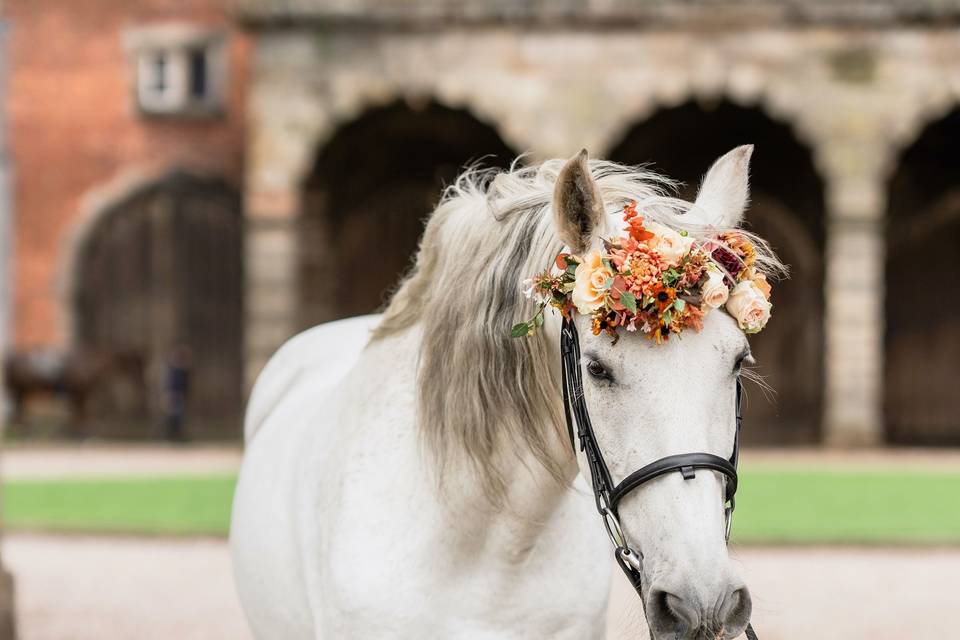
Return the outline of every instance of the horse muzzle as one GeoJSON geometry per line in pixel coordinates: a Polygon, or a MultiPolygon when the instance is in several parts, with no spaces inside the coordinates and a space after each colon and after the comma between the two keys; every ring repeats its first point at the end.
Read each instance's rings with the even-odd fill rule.
{"type": "Polygon", "coordinates": [[[718,596],[689,587],[660,580],[652,584],[649,590],[645,607],[652,640],[728,640],[740,636],[745,630],[749,622],[752,608],[749,591],[740,580],[728,580],[721,585],[718,596]]]}

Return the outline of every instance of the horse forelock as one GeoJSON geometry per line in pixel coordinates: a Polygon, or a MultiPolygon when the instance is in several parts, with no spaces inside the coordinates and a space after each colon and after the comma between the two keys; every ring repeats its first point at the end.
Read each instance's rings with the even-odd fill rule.
{"type": "MultiPolygon", "coordinates": [[[[423,441],[442,473],[460,459],[472,467],[491,502],[501,503],[506,489],[504,470],[526,450],[559,481],[561,464],[550,456],[550,439],[565,428],[559,379],[552,344],[543,333],[532,339],[510,338],[511,325],[533,314],[535,303],[521,294],[521,281],[548,268],[563,247],[552,224],[551,200],[563,160],[552,160],[539,164],[512,168],[508,171],[468,169],[446,191],[428,222],[412,269],[394,293],[372,338],[377,341],[419,324],[422,335],[418,365],[417,417],[423,441]]],[[[637,200],[646,219],[704,234],[718,231],[685,224],[680,216],[692,205],[668,196],[675,184],[649,170],[596,160],[589,164],[609,212],[637,200]]],[[[761,268],[774,273],[782,267],[758,238],[761,268]]]]}

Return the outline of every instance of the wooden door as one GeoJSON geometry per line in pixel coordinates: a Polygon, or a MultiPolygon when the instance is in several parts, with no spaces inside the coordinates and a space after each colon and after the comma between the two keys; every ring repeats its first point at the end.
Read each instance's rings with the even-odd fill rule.
{"type": "Polygon", "coordinates": [[[100,362],[92,376],[94,387],[88,411],[88,423],[100,435],[145,436],[160,432],[165,368],[173,350],[180,345],[191,352],[191,384],[187,411],[190,434],[196,437],[237,435],[242,407],[242,224],[239,199],[235,191],[220,181],[177,174],[139,190],[104,214],[81,253],[76,293],[76,351],[89,362],[100,362]],[[142,361],[143,390],[138,392],[132,362],[142,361]]]}

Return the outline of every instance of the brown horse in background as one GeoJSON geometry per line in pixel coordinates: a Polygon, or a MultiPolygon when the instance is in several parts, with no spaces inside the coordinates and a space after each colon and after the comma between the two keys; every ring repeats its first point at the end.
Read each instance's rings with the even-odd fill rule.
{"type": "Polygon", "coordinates": [[[68,436],[81,438],[93,435],[90,422],[91,402],[96,394],[119,382],[133,386],[137,410],[146,416],[148,410],[148,400],[146,376],[146,358],[142,352],[135,350],[114,350],[78,349],[65,352],[47,349],[35,349],[10,353],[4,361],[5,382],[12,405],[12,422],[29,430],[26,420],[27,405],[34,396],[45,396],[65,400],[71,414],[65,432],[68,436]]]}

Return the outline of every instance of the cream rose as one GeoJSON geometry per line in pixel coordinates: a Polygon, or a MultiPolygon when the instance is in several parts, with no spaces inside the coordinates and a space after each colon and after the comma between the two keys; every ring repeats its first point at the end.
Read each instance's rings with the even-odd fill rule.
{"type": "Polygon", "coordinates": [[[650,222],[644,226],[656,236],[647,241],[648,245],[658,252],[668,266],[678,266],[681,260],[690,250],[694,240],[689,235],[685,236],[666,226],[655,222],[650,222]]]}
{"type": "Polygon", "coordinates": [[[729,290],[724,280],[724,276],[717,268],[711,268],[708,272],[706,280],[700,289],[702,302],[710,308],[717,308],[721,307],[727,302],[729,295],[729,290]]]}
{"type": "Polygon", "coordinates": [[[580,313],[588,314],[603,306],[607,288],[606,281],[613,276],[612,271],[603,264],[602,257],[598,252],[594,251],[583,258],[582,262],[576,267],[574,288],[572,294],[572,301],[580,313]]]}
{"type": "Polygon", "coordinates": [[[756,333],[763,329],[770,317],[772,305],[753,281],[743,281],[736,285],[729,295],[726,305],[726,309],[734,318],[741,329],[748,333],[756,333]]]}

